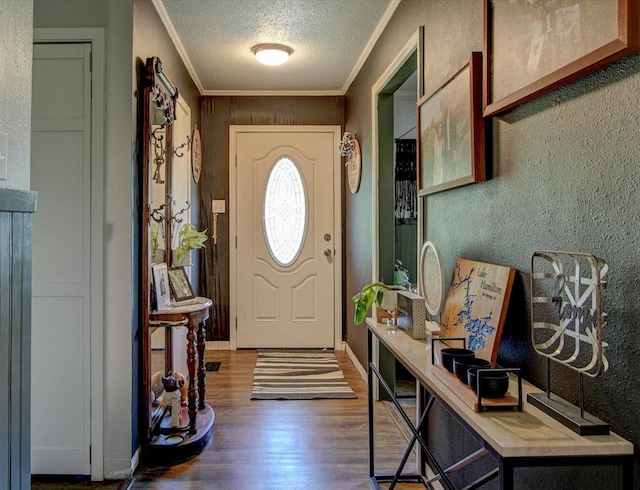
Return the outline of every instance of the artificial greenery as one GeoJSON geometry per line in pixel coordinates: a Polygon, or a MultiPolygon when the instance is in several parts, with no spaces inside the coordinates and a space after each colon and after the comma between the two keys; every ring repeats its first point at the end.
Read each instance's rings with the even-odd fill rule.
{"type": "Polygon", "coordinates": [[[203,248],[207,239],[206,230],[202,231],[198,231],[191,223],[186,223],[181,228],[178,234],[179,244],[176,250],[176,258],[178,263],[182,262],[188,252],[195,249],[203,248]]]}
{"type": "Polygon", "coordinates": [[[152,255],[154,255],[158,249],[159,247],[159,232],[157,228],[152,227],[151,233],[151,237],[152,255]]]}
{"type": "Polygon", "coordinates": [[[384,291],[388,288],[383,282],[375,282],[370,284],[365,285],[359,293],[352,297],[352,301],[355,306],[354,321],[356,325],[360,324],[365,319],[368,309],[375,303],[381,306],[384,296],[384,291]]]}

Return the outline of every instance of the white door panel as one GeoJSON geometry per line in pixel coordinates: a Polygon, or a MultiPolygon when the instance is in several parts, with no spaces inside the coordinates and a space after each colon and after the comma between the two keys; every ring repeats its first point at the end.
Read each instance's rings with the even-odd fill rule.
{"type": "MultiPolygon", "coordinates": [[[[334,301],[335,263],[334,259],[335,237],[334,209],[335,133],[331,130],[323,132],[241,132],[236,135],[237,160],[236,179],[236,207],[237,251],[236,255],[237,347],[334,347],[335,318],[334,301]],[[291,206],[298,206],[303,192],[306,209],[302,242],[299,250],[291,252],[293,260],[284,261],[274,256],[280,244],[277,242],[270,247],[266,237],[266,226],[274,226],[272,221],[264,219],[267,186],[273,169],[281,159],[289,159],[302,177],[302,190],[286,203],[291,206]]],[[[299,222],[287,215],[280,223],[289,226],[299,226],[299,222]]],[[[284,189],[292,195],[297,187],[285,179],[284,189]]],[[[295,214],[287,205],[282,205],[278,212],[284,215],[295,214]]],[[[284,234],[291,230],[279,229],[284,234]]]]}
{"type": "Polygon", "coordinates": [[[33,251],[32,353],[31,470],[33,474],[90,474],[90,431],[91,271],[91,153],[90,44],[35,44],[33,65],[32,146],[31,185],[38,193],[38,211],[34,214],[33,251]]]}

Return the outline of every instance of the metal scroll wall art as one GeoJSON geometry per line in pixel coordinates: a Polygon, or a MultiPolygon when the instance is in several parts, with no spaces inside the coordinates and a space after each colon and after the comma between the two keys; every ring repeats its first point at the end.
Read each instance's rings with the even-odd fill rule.
{"type": "MultiPolygon", "coordinates": [[[[172,197],[169,193],[166,197],[166,202],[162,204],[159,207],[150,209],[150,216],[153,221],[158,224],[163,228],[165,219],[164,209],[171,203],[176,204],[172,201],[172,197]]],[[[190,201],[186,201],[186,207],[175,213],[171,218],[171,224],[173,229],[179,226],[183,223],[185,216],[182,215],[189,210],[191,206],[190,201]]],[[[164,233],[162,236],[164,237],[164,233]]]]}
{"type": "Polygon", "coordinates": [[[602,335],[606,322],[606,314],[602,310],[602,292],[606,286],[605,278],[609,266],[601,259],[586,253],[551,251],[535,251],[531,260],[531,341],[536,352],[547,358],[546,375],[546,393],[528,394],[528,401],[581,435],[609,434],[609,425],[584,411],[583,381],[585,376],[595,378],[608,369],[609,365],[604,352],[606,345],[602,335]],[[578,372],[578,390],[579,406],[575,406],[551,392],[551,362],[561,364],[578,372]]]}

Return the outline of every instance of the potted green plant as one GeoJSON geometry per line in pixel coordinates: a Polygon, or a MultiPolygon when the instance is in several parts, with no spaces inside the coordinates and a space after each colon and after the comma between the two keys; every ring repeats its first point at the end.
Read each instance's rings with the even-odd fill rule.
{"type": "Polygon", "coordinates": [[[176,255],[176,263],[182,263],[188,253],[192,250],[205,247],[205,243],[207,239],[206,230],[199,231],[190,223],[185,223],[178,233],[179,246],[175,249],[176,255]]]}
{"type": "Polygon", "coordinates": [[[354,318],[354,322],[357,326],[365,319],[368,309],[375,303],[381,306],[385,295],[384,294],[388,287],[383,282],[376,282],[365,285],[360,292],[352,297],[352,301],[355,306],[354,318]]]}

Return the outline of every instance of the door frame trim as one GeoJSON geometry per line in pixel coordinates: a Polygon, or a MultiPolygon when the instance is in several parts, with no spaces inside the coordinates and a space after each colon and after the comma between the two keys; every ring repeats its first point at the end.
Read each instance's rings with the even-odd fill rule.
{"type": "Polygon", "coordinates": [[[92,57],[91,139],[91,182],[90,186],[91,196],[91,301],[90,352],[90,414],[91,480],[96,481],[104,480],[104,310],[104,150],[105,41],[104,28],[33,28],[34,43],[91,43],[92,57]]]}
{"type": "MultiPolygon", "coordinates": [[[[371,154],[372,182],[371,186],[372,220],[371,253],[372,261],[371,265],[372,277],[372,283],[379,279],[379,207],[378,203],[379,181],[379,128],[378,97],[400,69],[418,48],[419,34],[417,30],[407,42],[387,68],[380,76],[372,87],[371,92],[372,150],[371,154]]],[[[417,232],[418,240],[422,240],[422,199],[418,196],[418,228],[417,232]]],[[[379,366],[379,339],[373,338],[372,355],[374,364],[379,366]]],[[[374,382],[373,391],[374,399],[379,400],[379,383],[374,382]]],[[[419,61],[418,72],[423,69],[419,61]]],[[[374,309],[374,319],[376,314],[374,309]]]]}
{"type": "Polygon", "coordinates": [[[237,213],[236,201],[237,197],[236,180],[237,151],[236,138],[239,133],[301,132],[314,133],[322,132],[334,134],[334,180],[333,184],[334,192],[334,245],[336,252],[334,256],[335,265],[334,272],[334,350],[343,350],[342,333],[342,252],[341,248],[342,238],[342,186],[342,163],[338,146],[341,136],[341,126],[337,125],[229,125],[229,214],[230,272],[229,276],[230,298],[230,350],[237,350],[237,284],[236,271],[237,251],[234,244],[237,233],[236,225],[237,213]]]}

